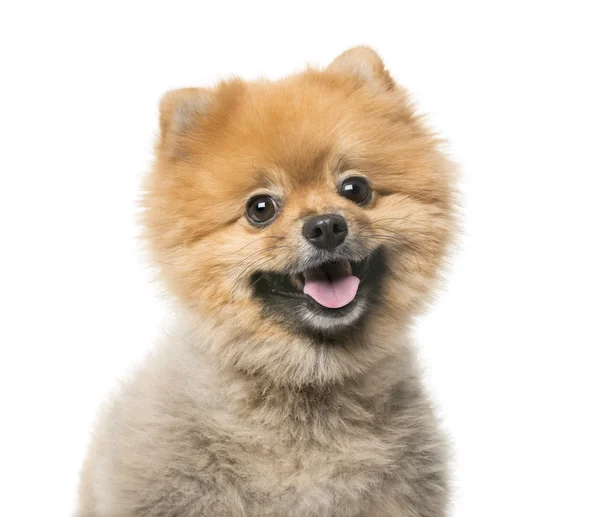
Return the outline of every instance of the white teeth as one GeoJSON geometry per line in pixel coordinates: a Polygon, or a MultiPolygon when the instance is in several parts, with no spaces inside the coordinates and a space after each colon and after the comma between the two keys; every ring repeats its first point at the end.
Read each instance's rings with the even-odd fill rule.
{"type": "Polygon", "coordinates": [[[298,290],[302,292],[304,288],[304,283],[302,274],[292,274],[290,277],[290,283],[298,290]]]}

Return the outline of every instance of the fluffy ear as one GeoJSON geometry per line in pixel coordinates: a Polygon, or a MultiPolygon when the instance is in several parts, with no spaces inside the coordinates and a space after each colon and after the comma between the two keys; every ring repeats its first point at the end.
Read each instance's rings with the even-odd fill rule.
{"type": "Polygon", "coordinates": [[[394,89],[395,85],[394,81],[386,70],[383,62],[377,53],[369,47],[360,46],[349,49],[337,57],[327,68],[328,71],[350,75],[355,77],[366,83],[368,83],[382,87],[388,90],[394,89]]]}
{"type": "Polygon", "coordinates": [[[163,146],[170,147],[174,146],[178,135],[182,135],[195,124],[197,123],[202,116],[208,113],[213,102],[213,91],[201,88],[183,88],[167,92],[162,98],[160,104],[160,139],[163,146]]]}

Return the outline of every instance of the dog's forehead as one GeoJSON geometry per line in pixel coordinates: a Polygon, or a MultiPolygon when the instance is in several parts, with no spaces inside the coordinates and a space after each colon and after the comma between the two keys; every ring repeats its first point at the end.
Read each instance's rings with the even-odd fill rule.
{"type": "Polygon", "coordinates": [[[250,173],[247,179],[264,181],[268,180],[278,182],[285,180],[292,186],[303,186],[328,179],[341,172],[350,165],[345,143],[349,140],[348,118],[350,114],[331,100],[311,90],[304,91],[288,87],[272,88],[263,87],[254,92],[250,91],[233,115],[228,138],[230,145],[230,156],[237,156],[242,167],[248,169],[250,173]]]}
{"type": "Polygon", "coordinates": [[[280,84],[262,83],[241,86],[228,97],[208,127],[200,128],[202,145],[198,147],[195,154],[221,193],[230,198],[241,198],[261,189],[288,192],[309,186],[319,188],[338,183],[341,177],[353,171],[368,178],[373,187],[383,192],[413,192],[428,197],[431,189],[437,187],[430,160],[434,141],[426,135],[416,139],[408,123],[390,119],[387,101],[377,102],[361,92],[348,91],[339,86],[298,80],[280,84]]]}

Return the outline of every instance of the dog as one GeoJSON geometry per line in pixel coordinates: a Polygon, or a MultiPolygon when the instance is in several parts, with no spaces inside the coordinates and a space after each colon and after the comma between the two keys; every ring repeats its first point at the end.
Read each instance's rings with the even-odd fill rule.
{"type": "Polygon", "coordinates": [[[162,98],[155,162],[145,184],[143,222],[150,250],[165,285],[179,306],[178,323],[113,401],[102,410],[81,475],[78,517],[440,517],[448,514],[448,448],[423,385],[410,334],[411,323],[435,292],[455,232],[454,166],[440,148],[440,141],[416,113],[404,89],[397,85],[374,50],[359,46],[343,53],[324,69],[309,69],[277,81],[226,80],[213,88],[186,88],[169,92],[162,98]]]}

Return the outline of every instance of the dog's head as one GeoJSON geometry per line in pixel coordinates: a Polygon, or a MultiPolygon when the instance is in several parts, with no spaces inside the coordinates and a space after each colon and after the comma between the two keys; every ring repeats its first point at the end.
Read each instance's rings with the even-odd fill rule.
{"type": "Polygon", "coordinates": [[[452,206],[451,171],[435,140],[416,117],[403,90],[392,81],[379,57],[370,49],[358,48],[343,53],[324,71],[311,70],[276,82],[226,81],[214,89],[186,89],[170,92],[162,100],[157,158],[146,189],[146,223],[154,254],[172,291],[214,327],[215,352],[225,362],[241,369],[299,383],[315,380],[334,380],[364,369],[390,352],[390,334],[403,326],[430,294],[452,233],[452,206]]]}

